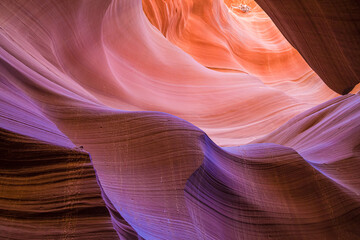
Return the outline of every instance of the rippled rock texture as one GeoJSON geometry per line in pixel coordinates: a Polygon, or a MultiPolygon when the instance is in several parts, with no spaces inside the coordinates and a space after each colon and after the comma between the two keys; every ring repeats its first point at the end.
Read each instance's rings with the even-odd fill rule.
{"type": "MultiPolygon", "coordinates": [[[[35,1],[5,0],[0,2],[0,219],[0,239],[297,239],[360,239],[360,95],[355,91],[343,96],[338,96],[358,81],[357,62],[359,35],[352,35],[354,47],[349,55],[333,55],[325,59],[320,47],[309,56],[307,50],[300,47],[319,44],[331,49],[333,38],[323,41],[332,32],[325,27],[320,34],[310,34],[314,27],[296,29],[277,26],[308,21],[307,6],[286,13],[295,19],[289,22],[283,14],[287,5],[271,13],[264,7],[271,18],[253,1],[187,0],[115,0],[35,1]],[[339,60],[344,68],[332,68],[339,60]],[[351,70],[354,78],[344,77],[351,70]],[[348,56],[355,64],[345,63],[348,56]],[[316,61],[321,70],[311,64],[316,61]]],[[[356,16],[349,22],[349,16],[358,10],[356,3],[343,3],[352,7],[348,15],[343,11],[336,15],[341,23],[357,26],[356,16]]],[[[312,20],[320,25],[333,13],[319,3],[318,18],[312,20]]],[[[346,46],[348,38],[340,34],[335,36],[339,46],[346,46]]],[[[269,6],[277,1],[258,1],[269,6]]]]}
{"type": "Polygon", "coordinates": [[[96,176],[90,160],[89,154],[78,149],[67,148],[46,143],[12,132],[1,129],[0,135],[1,167],[1,194],[0,207],[1,231],[0,238],[6,239],[116,239],[117,235],[113,228],[109,214],[96,181],[96,176]]]}

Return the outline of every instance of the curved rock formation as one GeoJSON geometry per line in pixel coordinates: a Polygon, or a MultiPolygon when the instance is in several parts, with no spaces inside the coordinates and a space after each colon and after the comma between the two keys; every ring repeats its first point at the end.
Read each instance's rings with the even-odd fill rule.
{"type": "Polygon", "coordinates": [[[198,62],[210,69],[223,72],[244,72],[257,78],[267,85],[280,90],[293,97],[303,100],[310,98],[310,92],[316,91],[317,99],[324,99],[320,95],[325,97],[329,90],[321,84],[321,80],[309,67],[299,54],[286,40],[271,20],[254,1],[212,1],[208,0],[198,1],[185,1],[175,0],[171,1],[153,0],[143,0],[144,11],[150,21],[166,38],[189,54],[198,62]],[[240,2],[248,4],[251,10],[250,12],[239,12],[236,7],[240,2]],[[296,88],[301,89],[301,93],[293,90],[296,88]],[[315,91],[314,86],[319,86],[315,91]]]}
{"type": "MultiPolygon", "coordinates": [[[[83,96],[112,107],[124,110],[151,110],[167,112],[189,121],[207,132],[217,143],[228,146],[246,143],[272,131],[299,113],[335,96],[320,80],[286,41],[264,13],[259,11],[251,19],[249,26],[238,24],[244,19],[229,11],[225,4],[218,1],[216,5],[226,16],[221,25],[216,22],[198,18],[187,24],[193,33],[198,28],[211,30],[208,34],[214,35],[214,28],[229,30],[207,38],[209,50],[202,48],[201,52],[208,52],[215,56],[223,56],[217,65],[209,65],[202,61],[197,62],[190,56],[164,38],[148,21],[142,9],[141,1],[96,1],[83,3],[79,0],[75,3],[65,2],[54,3],[48,2],[9,1],[2,3],[2,43],[4,60],[19,69],[26,69],[17,65],[25,64],[35,71],[31,76],[38,78],[38,73],[52,82],[83,96]],[[222,49],[229,49],[224,53],[213,48],[215,37],[222,39],[222,49]],[[219,72],[208,68],[236,69],[236,72],[219,72]],[[265,18],[264,24],[255,23],[257,18],[265,18]],[[235,57],[236,61],[231,66],[229,61],[235,57]],[[38,10],[42,8],[41,17],[37,17],[38,10]],[[242,111],[250,112],[244,118],[242,111]],[[207,68],[198,63],[203,63],[207,68]]],[[[213,5],[202,4],[193,7],[192,19],[199,14],[194,10],[199,9],[204,11],[213,5]]],[[[190,47],[196,41],[187,42],[190,47]]],[[[208,59],[206,55],[198,58],[208,59]]],[[[217,15],[211,15],[216,19],[217,15]]]]}
{"type": "Polygon", "coordinates": [[[273,144],[262,144],[246,145],[225,151],[206,141],[205,159],[203,164],[189,179],[185,189],[189,211],[197,232],[198,239],[265,239],[269,238],[280,239],[335,239],[339,238],[350,239],[356,239],[360,233],[356,226],[360,223],[359,196],[338,184],[335,179],[330,178],[314,168],[297,153],[293,149],[273,144]]]}
{"type": "Polygon", "coordinates": [[[299,115],[294,118],[274,132],[263,138],[255,141],[264,143],[269,142],[275,143],[294,148],[297,151],[313,166],[328,177],[337,181],[337,183],[359,195],[360,193],[360,180],[358,176],[360,153],[360,122],[356,121],[360,115],[360,98],[359,93],[354,95],[347,95],[333,99],[299,115]]]}
{"type": "Polygon", "coordinates": [[[319,1],[315,0],[311,1],[305,0],[286,1],[272,0],[255,0],[271,18],[279,29],[290,43],[299,51],[311,67],[331,89],[340,94],[345,94],[350,92],[360,81],[360,23],[360,2],[351,0],[339,1],[319,1]]]}
{"type": "Polygon", "coordinates": [[[359,161],[360,156],[359,93],[337,97],[306,64],[301,57],[282,36],[266,14],[252,1],[244,11],[231,1],[156,1],[141,0],[14,1],[0,1],[0,154],[0,238],[145,239],[306,239],[310,238],[327,239],[335,238],[354,239],[360,237],[359,161]]]}

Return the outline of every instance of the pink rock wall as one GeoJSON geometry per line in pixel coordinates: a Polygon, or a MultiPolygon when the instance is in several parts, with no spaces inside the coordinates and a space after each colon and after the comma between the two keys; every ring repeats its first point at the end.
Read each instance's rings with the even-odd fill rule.
{"type": "Polygon", "coordinates": [[[360,210],[359,147],[360,126],[357,120],[360,116],[359,93],[340,96],[329,88],[285,39],[272,21],[254,1],[246,2],[251,10],[247,12],[238,11],[236,1],[158,1],[154,0],[72,1],[0,1],[0,80],[0,127],[1,131],[0,158],[0,238],[29,239],[65,238],[80,239],[297,239],[359,239],[360,210]]]}

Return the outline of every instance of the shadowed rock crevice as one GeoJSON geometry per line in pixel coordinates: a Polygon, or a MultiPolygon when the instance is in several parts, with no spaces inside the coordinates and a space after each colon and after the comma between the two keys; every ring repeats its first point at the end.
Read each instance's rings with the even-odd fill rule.
{"type": "Polygon", "coordinates": [[[310,66],[321,78],[328,86],[336,92],[344,95],[350,92],[360,81],[360,2],[355,0],[336,0],[332,1],[304,0],[285,1],[275,0],[255,0],[270,17],[282,33],[287,39],[301,54],[310,66]]]}
{"type": "Polygon", "coordinates": [[[0,128],[0,153],[1,157],[0,166],[0,238],[5,239],[106,239],[116,239],[117,235],[113,228],[109,213],[106,208],[96,181],[96,177],[87,152],[69,148],[57,146],[15,133],[0,128]]]}

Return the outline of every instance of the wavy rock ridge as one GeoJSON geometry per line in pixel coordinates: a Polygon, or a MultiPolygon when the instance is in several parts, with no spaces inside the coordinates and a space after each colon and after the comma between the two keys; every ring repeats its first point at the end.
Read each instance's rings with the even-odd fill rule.
{"type": "MultiPolygon", "coordinates": [[[[360,179],[358,173],[360,169],[360,94],[338,96],[322,82],[323,76],[315,67],[316,74],[282,35],[270,19],[254,1],[243,1],[251,10],[243,12],[236,9],[240,1],[151,1],[147,0],[99,1],[0,1],[1,46],[0,83],[0,174],[0,239],[46,239],[50,238],[93,239],[325,239],[360,239],[360,179]]],[[[339,93],[354,82],[325,79],[325,83],[339,93]]],[[[319,61],[328,75],[329,64],[319,61]]],[[[309,63],[302,49],[296,46],[309,63]]]]}

